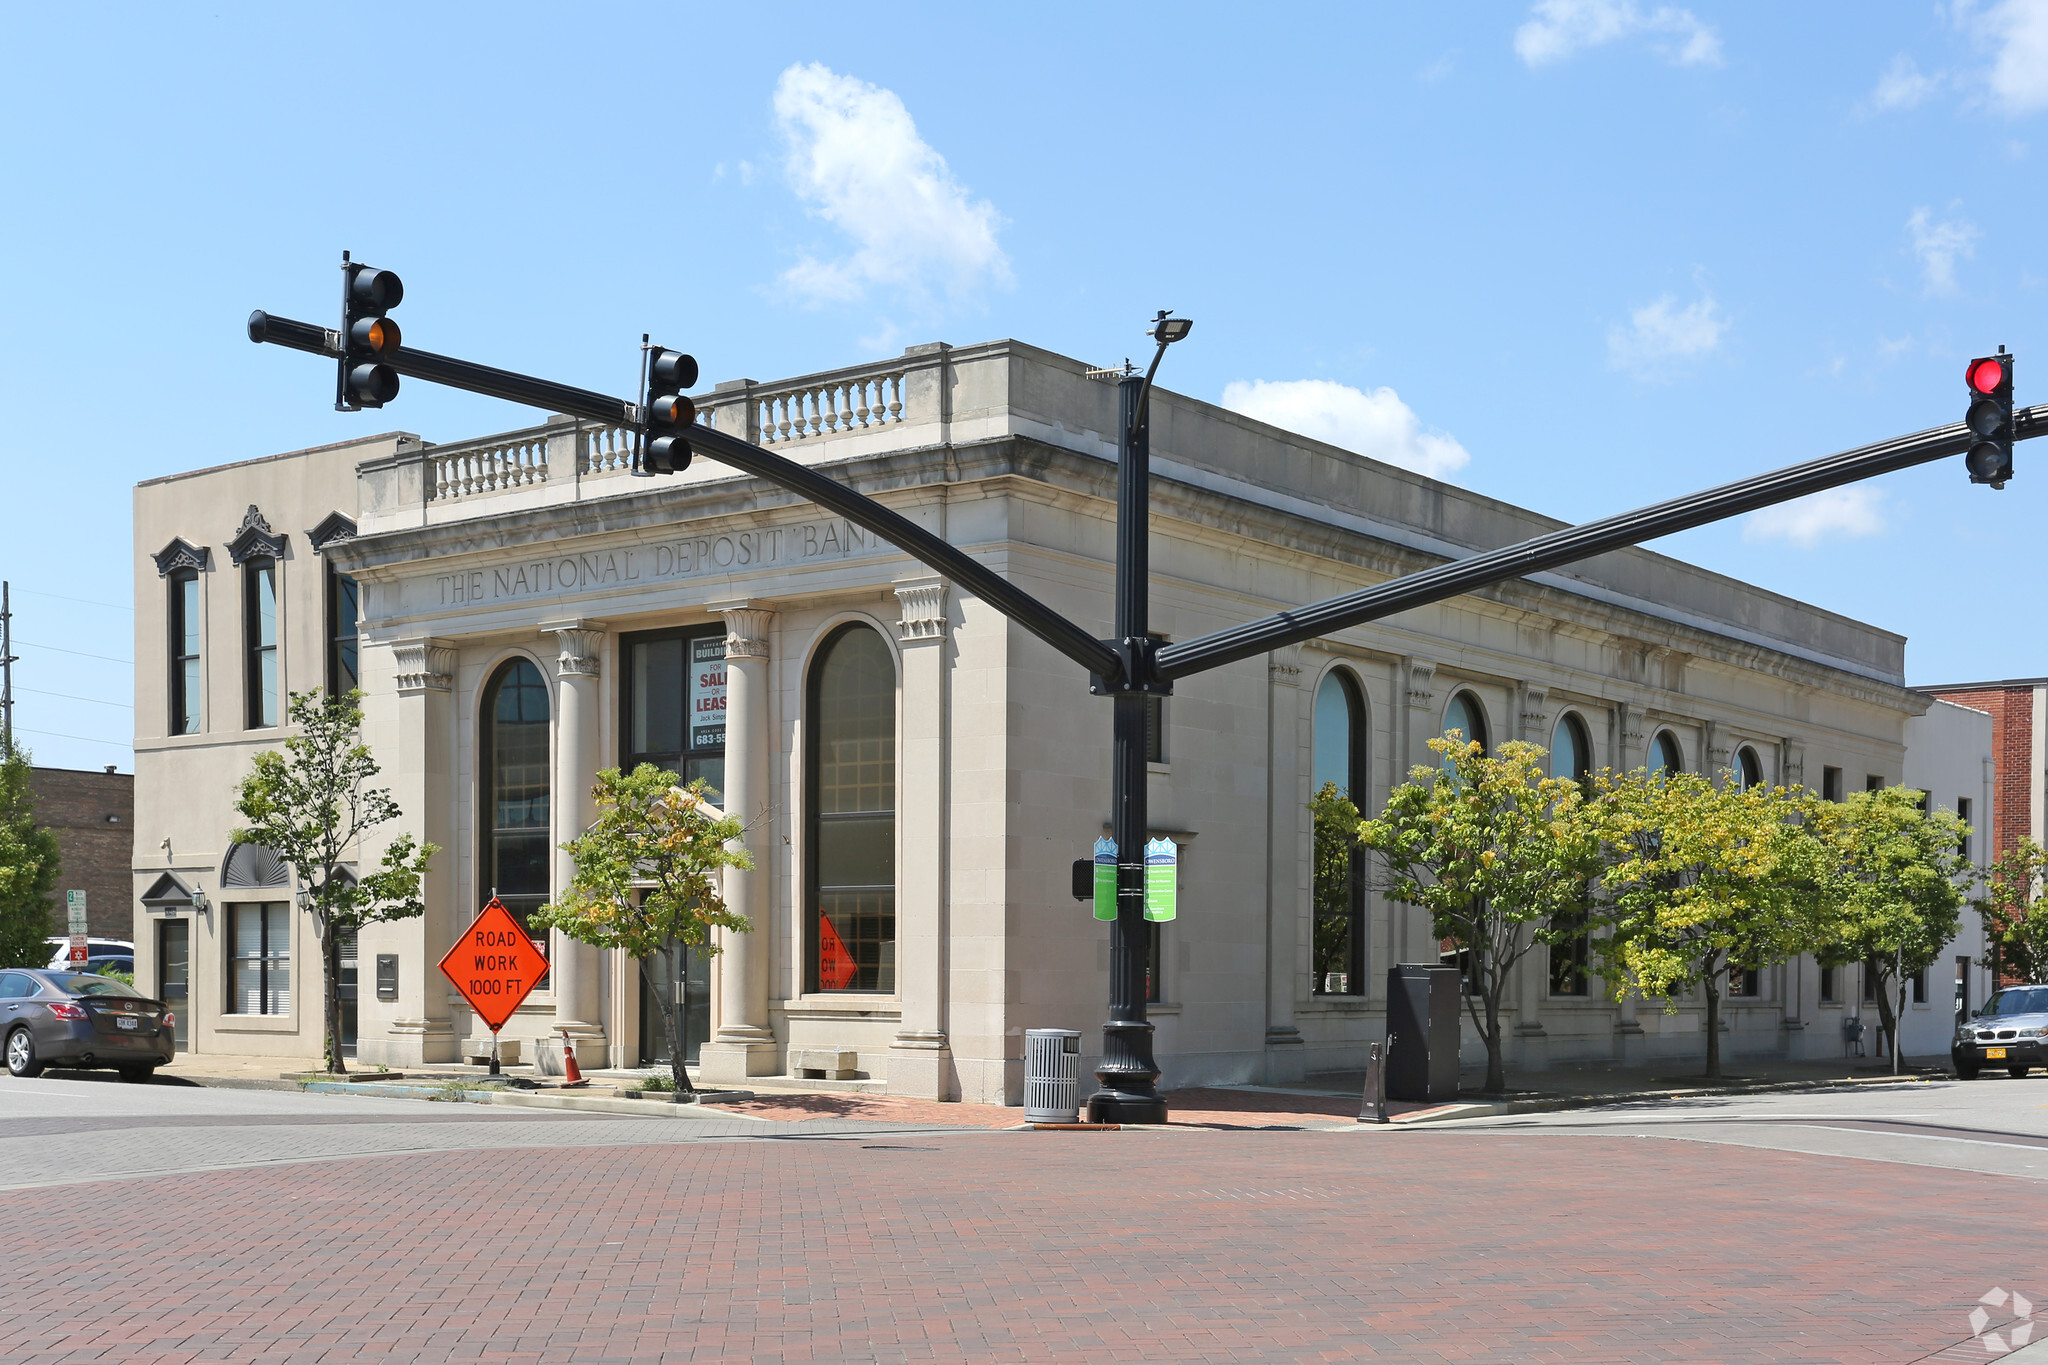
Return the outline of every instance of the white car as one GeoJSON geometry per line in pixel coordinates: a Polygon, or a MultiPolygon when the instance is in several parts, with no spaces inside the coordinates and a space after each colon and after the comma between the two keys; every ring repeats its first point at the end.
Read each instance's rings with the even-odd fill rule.
{"type": "MultiPolygon", "coordinates": [[[[132,942],[94,937],[89,937],[87,941],[87,952],[90,959],[122,957],[132,959],[134,955],[134,946],[132,942]]],[[[46,967],[53,970],[63,969],[68,965],[69,939],[65,937],[51,937],[46,940],[51,949],[51,958],[46,967]]]]}

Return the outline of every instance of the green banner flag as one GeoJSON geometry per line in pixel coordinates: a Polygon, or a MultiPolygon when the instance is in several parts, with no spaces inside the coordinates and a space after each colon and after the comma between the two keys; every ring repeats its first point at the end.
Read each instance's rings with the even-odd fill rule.
{"type": "Polygon", "coordinates": [[[1115,842],[1105,837],[1095,841],[1093,852],[1093,897],[1092,904],[1094,919],[1113,922],[1117,917],[1117,875],[1115,842]]]}

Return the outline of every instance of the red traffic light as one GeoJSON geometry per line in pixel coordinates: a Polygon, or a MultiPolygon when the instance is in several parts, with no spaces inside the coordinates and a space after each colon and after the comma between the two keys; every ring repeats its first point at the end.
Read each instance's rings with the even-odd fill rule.
{"type": "Polygon", "coordinates": [[[2005,368],[2001,360],[1996,358],[1984,358],[1972,362],[1966,374],[1966,382],[1979,393],[1993,394],[2005,380],[2005,368]]]}

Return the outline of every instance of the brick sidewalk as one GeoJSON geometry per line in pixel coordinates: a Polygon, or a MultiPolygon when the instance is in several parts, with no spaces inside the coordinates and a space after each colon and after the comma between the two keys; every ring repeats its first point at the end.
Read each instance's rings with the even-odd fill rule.
{"type": "Polygon", "coordinates": [[[1967,1312],[1993,1284],[2048,1300],[2048,1245],[2027,1186],[1994,1177],[1686,1143],[1473,1134],[1027,1133],[426,1154],[77,1186],[11,1195],[0,1218],[11,1253],[0,1275],[0,1361],[180,1365],[196,1361],[532,1362],[1173,1361],[1914,1361],[1968,1337],[1967,1312]]]}
{"type": "MultiPolygon", "coordinates": [[[[1025,1122],[1022,1108],[978,1104],[944,1103],[878,1095],[850,1094],[761,1094],[755,1099],[710,1106],[777,1120],[825,1118],[1009,1129],[1025,1122]]],[[[1359,1102],[1303,1095],[1283,1095],[1231,1090],[1189,1090],[1165,1093],[1173,1126],[1242,1129],[1288,1128],[1339,1121],[1356,1122],[1359,1102]]]]}

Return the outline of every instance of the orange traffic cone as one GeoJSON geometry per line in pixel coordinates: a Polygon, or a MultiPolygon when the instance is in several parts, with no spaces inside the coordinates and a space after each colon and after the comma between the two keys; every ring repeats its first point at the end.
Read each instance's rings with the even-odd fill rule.
{"type": "Polygon", "coordinates": [[[565,1073],[564,1088],[585,1086],[587,1082],[580,1071],[575,1053],[574,1043],[565,1028],[562,1032],[564,1047],[564,1055],[565,1073]]]}

